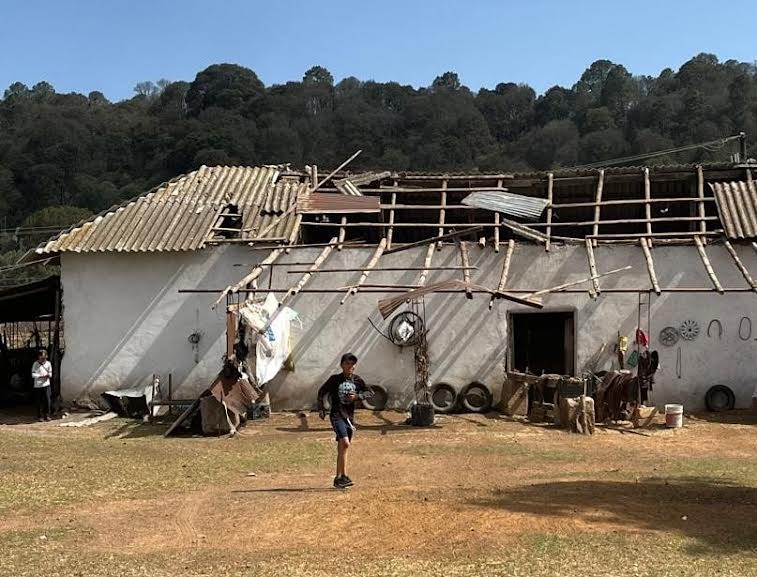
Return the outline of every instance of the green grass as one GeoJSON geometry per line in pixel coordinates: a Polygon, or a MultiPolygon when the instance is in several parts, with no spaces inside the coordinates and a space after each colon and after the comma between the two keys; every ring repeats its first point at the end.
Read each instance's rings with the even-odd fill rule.
{"type": "Polygon", "coordinates": [[[253,437],[229,439],[205,438],[186,438],[164,439],[161,435],[130,438],[107,437],[118,429],[114,427],[98,429],[106,432],[106,438],[82,432],[61,431],[60,436],[37,436],[3,431],[0,436],[0,513],[38,511],[65,504],[92,499],[150,498],[177,489],[196,488],[229,476],[242,475],[248,472],[267,473],[298,470],[322,464],[331,454],[331,448],[322,443],[298,440],[272,442],[253,437]]]}

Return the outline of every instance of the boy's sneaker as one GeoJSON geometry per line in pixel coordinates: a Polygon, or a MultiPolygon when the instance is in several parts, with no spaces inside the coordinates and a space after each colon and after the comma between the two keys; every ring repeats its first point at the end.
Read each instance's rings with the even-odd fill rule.
{"type": "Polygon", "coordinates": [[[333,484],[334,488],[340,489],[344,489],[348,487],[350,485],[345,484],[342,477],[336,477],[334,480],[333,484]]]}
{"type": "Polygon", "coordinates": [[[347,476],[343,475],[341,478],[342,483],[344,487],[349,487],[354,485],[353,481],[347,476]]]}

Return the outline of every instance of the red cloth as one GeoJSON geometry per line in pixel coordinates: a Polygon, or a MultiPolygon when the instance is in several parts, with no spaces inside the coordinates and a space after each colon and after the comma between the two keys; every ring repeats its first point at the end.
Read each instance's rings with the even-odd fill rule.
{"type": "Polygon", "coordinates": [[[637,329],[636,334],[636,343],[644,347],[649,347],[649,339],[646,333],[641,329],[637,329]]]}

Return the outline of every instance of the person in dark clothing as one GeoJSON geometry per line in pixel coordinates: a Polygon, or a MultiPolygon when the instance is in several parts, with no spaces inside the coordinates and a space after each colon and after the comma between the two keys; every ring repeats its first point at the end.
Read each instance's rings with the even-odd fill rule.
{"type": "Polygon", "coordinates": [[[337,453],[336,476],[334,480],[334,487],[342,489],[353,485],[353,481],[346,475],[347,455],[355,428],[353,424],[355,405],[355,401],[360,398],[364,398],[367,388],[363,379],[354,373],[354,369],[357,362],[355,355],[348,353],[341,358],[340,365],[342,372],[331,376],[318,390],[317,400],[320,418],[325,420],[326,414],[324,400],[328,396],[329,404],[329,416],[331,424],[336,436],[337,446],[337,453]]]}

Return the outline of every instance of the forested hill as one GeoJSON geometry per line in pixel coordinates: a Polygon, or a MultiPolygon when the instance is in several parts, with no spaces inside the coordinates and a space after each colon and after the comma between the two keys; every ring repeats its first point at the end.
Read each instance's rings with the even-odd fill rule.
{"type": "MultiPolygon", "coordinates": [[[[252,70],[233,64],[216,64],[200,72],[193,81],[140,83],[129,101],[109,102],[101,92],[59,94],[45,81],[30,88],[17,82],[6,89],[0,104],[0,221],[5,227],[58,226],[141,193],[157,183],[205,164],[317,163],[323,169],[333,167],[358,149],[365,151],[350,168],[378,167],[399,170],[472,171],[517,171],[573,165],[715,139],[743,131],[757,143],[757,68],[754,63],[720,62],[715,55],[700,54],[677,70],[665,69],[658,77],[634,76],[623,66],[603,59],[592,63],[572,87],[554,87],[539,95],[527,85],[504,82],[491,89],[469,90],[453,72],[444,73],[424,88],[346,78],[337,83],[326,69],[316,66],[305,73],[301,81],[266,87],[252,70]],[[76,207],[87,210],[49,209],[45,207],[76,207]]],[[[728,150],[699,150],[671,158],[657,158],[656,162],[728,159],[728,150]]]]}

